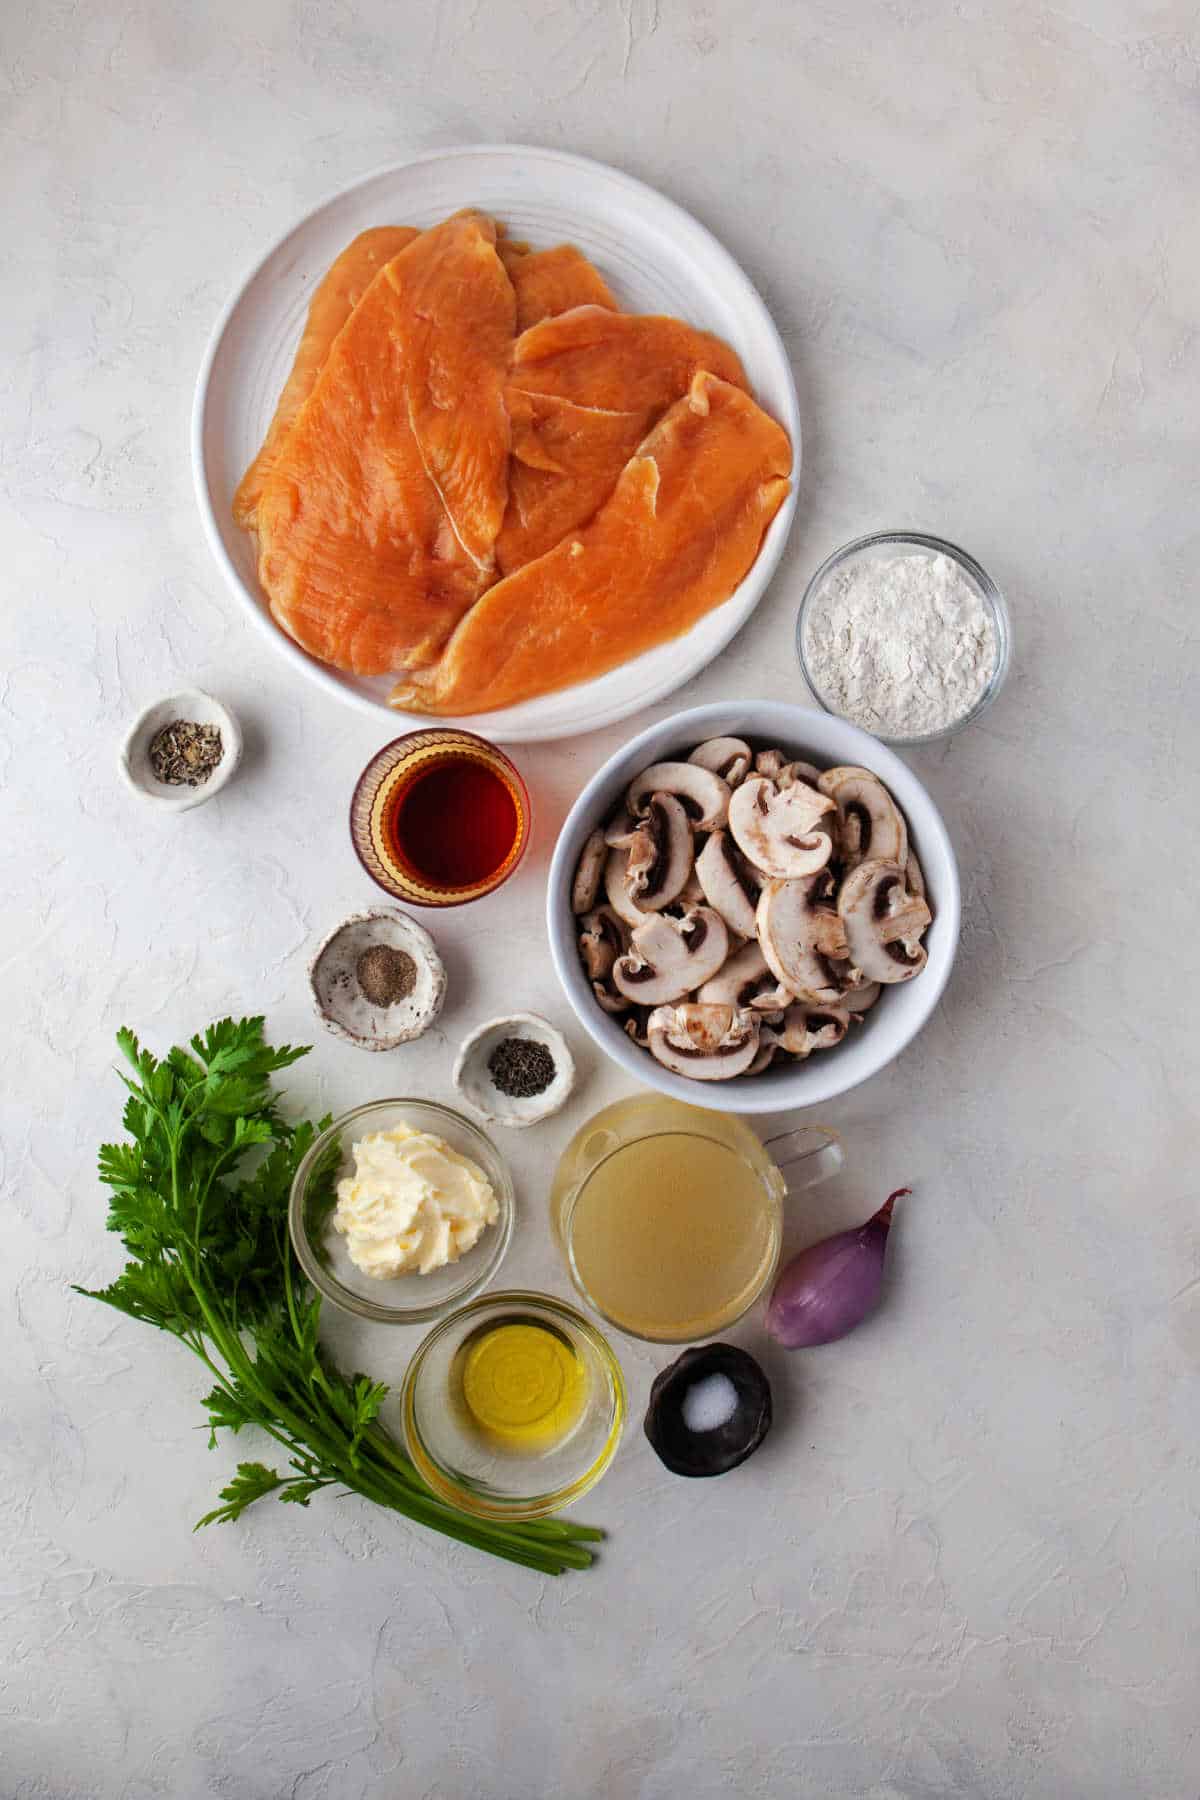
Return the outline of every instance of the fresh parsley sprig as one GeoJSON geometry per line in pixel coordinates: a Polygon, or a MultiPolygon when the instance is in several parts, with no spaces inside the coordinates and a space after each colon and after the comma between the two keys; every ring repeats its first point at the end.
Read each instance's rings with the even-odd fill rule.
{"type": "Polygon", "coordinates": [[[267,1045],[262,1017],[220,1021],[159,1061],[126,1028],[116,1041],[132,1073],[120,1072],[128,1094],[122,1119],[129,1141],[100,1148],[99,1177],[110,1192],[108,1226],[121,1237],[129,1259],[119,1276],[103,1290],[75,1289],[180,1340],[203,1362],[214,1383],[204,1402],[213,1447],[220,1432],[256,1427],[274,1440],[287,1457],[285,1474],[256,1461],[243,1462],[197,1526],[230,1521],[268,1494],[302,1506],[326,1486],[349,1490],[477,1548],[548,1573],[589,1566],[599,1531],[557,1520],[493,1524],[459,1512],[433,1495],[378,1416],[389,1389],[363,1374],[343,1375],[319,1343],[320,1297],[309,1291],[294,1259],[287,1230],[288,1199],[295,1170],[326,1122],[291,1125],[279,1113],[272,1077],[307,1053],[306,1048],[267,1045]]]}

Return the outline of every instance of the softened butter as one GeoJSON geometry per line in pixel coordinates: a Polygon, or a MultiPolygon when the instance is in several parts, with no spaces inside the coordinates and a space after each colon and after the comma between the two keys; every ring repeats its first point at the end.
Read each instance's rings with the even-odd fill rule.
{"type": "Polygon", "coordinates": [[[370,1133],[353,1145],[354,1172],[338,1181],[333,1226],[346,1237],[348,1254],[355,1266],[368,1275],[388,1280],[412,1272],[427,1274],[457,1260],[474,1246],[486,1228],[495,1224],[500,1213],[493,1187],[478,1166],[437,1136],[402,1124],[389,1130],[370,1133]]]}

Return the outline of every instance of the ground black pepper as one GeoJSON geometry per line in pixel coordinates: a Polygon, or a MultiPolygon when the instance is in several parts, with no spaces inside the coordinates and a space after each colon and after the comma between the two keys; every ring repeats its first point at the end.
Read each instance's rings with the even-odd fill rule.
{"type": "Polygon", "coordinates": [[[355,972],[359,987],[365,997],[374,1006],[390,1006],[409,996],[414,988],[417,972],[416,964],[411,956],[386,944],[374,944],[360,954],[355,965],[355,972]]]}
{"type": "Polygon", "coordinates": [[[182,720],[176,720],[161,728],[150,742],[147,753],[152,772],[158,780],[166,785],[184,785],[196,787],[205,783],[221,761],[224,753],[220,729],[214,725],[182,720]]]}
{"type": "Polygon", "coordinates": [[[498,1091],[508,1097],[527,1098],[540,1094],[550,1085],[557,1071],[552,1054],[544,1044],[531,1039],[506,1037],[497,1044],[488,1061],[488,1071],[498,1091]]]}

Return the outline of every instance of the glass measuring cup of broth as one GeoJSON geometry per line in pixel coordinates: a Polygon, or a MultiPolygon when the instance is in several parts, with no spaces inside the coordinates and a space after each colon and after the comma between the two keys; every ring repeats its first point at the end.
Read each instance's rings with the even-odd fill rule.
{"type": "Polygon", "coordinates": [[[574,1284],[586,1303],[611,1325],[633,1336],[655,1342],[686,1343],[717,1334],[743,1315],[771,1281],[779,1259],[785,1196],[831,1177],[842,1165],[841,1139],[827,1126],[807,1125],[763,1142],[741,1119],[647,1093],[604,1108],[580,1129],[561,1157],[551,1190],[551,1222],[574,1284]]]}
{"type": "Polygon", "coordinates": [[[458,905],[496,890],[513,872],[524,854],[530,830],[530,803],[525,785],[512,762],[487,740],[460,730],[432,729],[410,733],[384,746],[364,769],[353,796],[350,821],[352,841],[362,864],[377,884],[396,898],[411,904],[442,907],[458,905]]]}

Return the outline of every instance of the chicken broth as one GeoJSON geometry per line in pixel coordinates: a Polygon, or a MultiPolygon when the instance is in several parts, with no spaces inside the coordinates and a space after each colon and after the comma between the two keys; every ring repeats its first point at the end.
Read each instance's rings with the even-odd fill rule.
{"type": "Polygon", "coordinates": [[[708,1136],[673,1131],[645,1137],[616,1149],[589,1175],[576,1196],[571,1219],[571,1252],[577,1278],[598,1310],[615,1324],[645,1337],[675,1341],[708,1335],[736,1319],[753,1300],[770,1271],[777,1249],[777,1203],[761,1176],[735,1148],[708,1136]]]}

